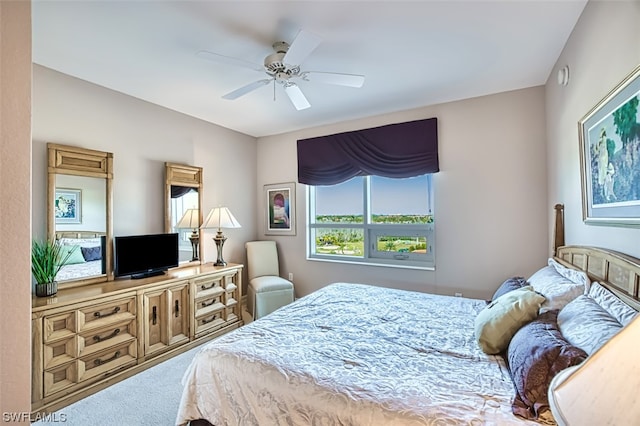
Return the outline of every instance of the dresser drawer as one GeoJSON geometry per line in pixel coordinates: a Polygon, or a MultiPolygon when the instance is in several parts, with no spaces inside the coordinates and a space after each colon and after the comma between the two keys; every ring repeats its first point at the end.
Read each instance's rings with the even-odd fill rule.
{"type": "Polygon", "coordinates": [[[223,278],[224,285],[226,292],[235,291],[237,288],[236,282],[237,278],[237,273],[233,272],[235,273],[230,273],[225,275],[223,278]]]}
{"type": "Polygon", "coordinates": [[[228,322],[233,322],[238,320],[240,315],[240,306],[236,299],[232,297],[231,293],[227,295],[225,306],[225,320],[228,322]]]}
{"type": "Polygon", "coordinates": [[[45,397],[65,389],[75,384],[77,380],[77,361],[58,366],[44,371],[44,395],[45,397]]]}
{"type": "Polygon", "coordinates": [[[111,301],[93,306],[86,307],[78,311],[78,323],[77,332],[83,332],[89,330],[101,329],[127,320],[135,319],[136,307],[136,300],[135,295],[133,296],[111,301]]]}
{"type": "Polygon", "coordinates": [[[53,368],[72,361],[77,357],[78,351],[78,337],[74,334],[63,339],[48,343],[45,343],[43,347],[43,354],[44,368],[47,369],[53,368]]]}
{"type": "Polygon", "coordinates": [[[75,334],[77,327],[76,311],[71,311],[65,313],[43,317],[43,339],[45,343],[61,339],[67,338],[75,334]]]}
{"type": "Polygon", "coordinates": [[[135,364],[137,356],[137,343],[135,339],[130,341],[119,344],[107,350],[90,354],[79,359],[78,364],[78,382],[86,381],[95,377],[108,374],[128,364],[135,364]]]}
{"type": "Polygon", "coordinates": [[[221,305],[221,309],[213,312],[204,313],[196,318],[196,328],[195,332],[197,338],[201,332],[210,332],[227,324],[224,318],[224,305],[221,305]]]}
{"type": "Polygon", "coordinates": [[[79,335],[78,352],[78,356],[81,357],[105,350],[136,338],[136,322],[132,319],[127,321],[111,325],[105,328],[87,331],[79,335]]]}
{"type": "Polygon", "coordinates": [[[219,295],[196,299],[195,308],[196,311],[195,316],[197,317],[221,310],[225,307],[223,294],[222,291],[219,295]]]}
{"type": "Polygon", "coordinates": [[[194,294],[196,299],[204,297],[213,296],[224,293],[223,277],[219,275],[212,276],[206,276],[193,279],[194,287],[194,294]]]}

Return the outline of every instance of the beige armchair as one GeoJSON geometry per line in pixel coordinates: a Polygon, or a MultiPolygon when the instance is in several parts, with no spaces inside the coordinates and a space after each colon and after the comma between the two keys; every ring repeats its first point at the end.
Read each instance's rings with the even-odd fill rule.
{"type": "Polygon", "coordinates": [[[253,241],[246,243],[247,257],[247,270],[249,282],[248,287],[248,309],[254,320],[260,318],[293,301],[294,297],[293,283],[279,276],[279,267],[277,249],[275,241],[253,241]]]}

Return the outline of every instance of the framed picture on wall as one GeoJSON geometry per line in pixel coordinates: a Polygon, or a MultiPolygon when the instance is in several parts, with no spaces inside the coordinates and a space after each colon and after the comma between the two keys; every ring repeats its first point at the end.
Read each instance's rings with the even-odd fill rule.
{"type": "Polygon", "coordinates": [[[264,185],[266,212],[266,220],[265,235],[287,235],[291,236],[296,235],[295,212],[295,183],[290,183],[274,184],[264,185]]]}
{"type": "Polygon", "coordinates": [[[56,188],[54,204],[55,220],[56,224],[80,224],[82,217],[81,213],[82,207],[82,191],[78,189],[56,188]]]}
{"type": "Polygon", "coordinates": [[[640,65],[620,83],[585,116],[579,123],[583,211],[583,220],[589,224],[621,226],[640,226],[640,65]]]}

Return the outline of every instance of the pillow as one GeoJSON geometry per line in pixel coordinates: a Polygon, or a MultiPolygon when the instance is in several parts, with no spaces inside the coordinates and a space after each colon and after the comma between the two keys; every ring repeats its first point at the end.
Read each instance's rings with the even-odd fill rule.
{"type": "Polygon", "coordinates": [[[588,293],[590,287],[591,281],[586,272],[579,270],[567,267],[561,264],[554,259],[549,257],[548,261],[548,265],[554,267],[558,273],[572,282],[576,284],[580,284],[584,285],[585,289],[584,295],[588,293]]]}
{"type": "Polygon", "coordinates": [[[475,336],[481,349],[488,354],[497,354],[506,350],[509,342],[518,329],[536,317],[539,309],[545,298],[536,292],[529,285],[502,295],[490,303],[479,312],[475,319],[475,336]]]}
{"type": "Polygon", "coordinates": [[[587,296],[582,295],[565,306],[560,312],[557,319],[560,330],[565,338],[574,345],[584,350],[587,354],[591,355],[615,334],[622,329],[622,325],[593,299],[587,296]]]}
{"type": "Polygon", "coordinates": [[[589,294],[587,295],[593,299],[621,324],[625,326],[639,313],[617,297],[610,291],[597,282],[593,282],[590,287],[589,294]]]}
{"type": "Polygon", "coordinates": [[[80,247],[84,260],[88,262],[90,261],[99,260],[102,258],[101,251],[101,246],[95,246],[93,247],[80,247]]]}
{"type": "Polygon", "coordinates": [[[71,253],[65,264],[72,264],[85,263],[85,260],[81,253],[80,246],[74,245],[60,245],[60,259],[64,259],[68,253],[71,253]]]}
{"type": "Polygon", "coordinates": [[[563,369],[579,364],[587,357],[587,353],[581,349],[574,346],[563,337],[558,327],[557,321],[558,311],[554,310],[542,314],[537,318],[517,331],[510,342],[507,352],[507,358],[516,391],[516,395],[512,404],[512,412],[517,415],[529,419],[547,422],[553,421],[553,417],[549,407],[548,390],[552,378],[563,369]]]}
{"type": "Polygon", "coordinates": [[[568,303],[577,297],[585,293],[585,288],[583,283],[577,283],[573,282],[557,272],[556,268],[552,266],[545,266],[537,271],[527,280],[534,290],[542,294],[546,299],[541,308],[540,313],[550,310],[560,310],[568,303]]]}
{"type": "Polygon", "coordinates": [[[513,277],[504,281],[496,291],[491,299],[493,301],[499,297],[513,290],[518,289],[527,285],[526,280],[522,277],[513,277]]]}

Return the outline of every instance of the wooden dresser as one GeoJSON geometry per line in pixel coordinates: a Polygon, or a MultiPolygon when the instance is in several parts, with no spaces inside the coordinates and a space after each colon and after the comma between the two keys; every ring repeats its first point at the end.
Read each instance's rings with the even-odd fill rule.
{"type": "Polygon", "coordinates": [[[210,264],[177,269],[161,276],[135,280],[117,280],[60,290],[56,296],[49,298],[32,298],[32,412],[56,410],[215,337],[242,326],[241,290],[243,265],[231,264],[224,267],[215,267],[210,264]]]}

